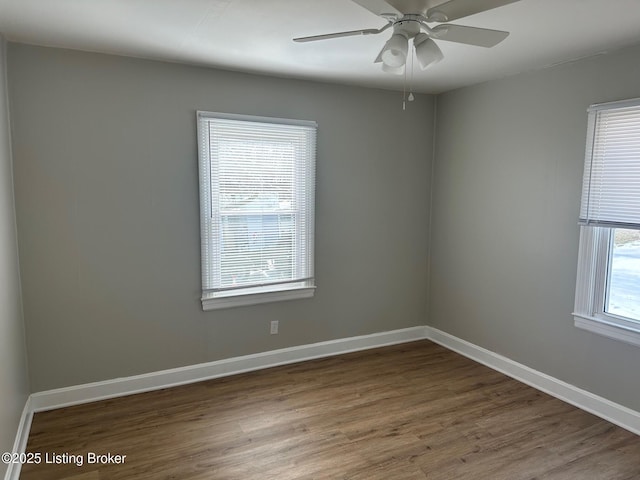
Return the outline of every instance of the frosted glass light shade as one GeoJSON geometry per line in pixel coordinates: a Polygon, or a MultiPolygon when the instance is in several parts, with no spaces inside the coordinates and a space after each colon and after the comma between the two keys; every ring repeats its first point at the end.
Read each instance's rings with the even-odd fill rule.
{"type": "Polygon", "coordinates": [[[383,49],[381,55],[382,62],[388,67],[395,68],[402,67],[406,61],[408,50],[408,40],[403,34],[394,33],[390,39],[388,40],[383,49]]]}
{"type": "Polygon", "coordinates": [[[421,33],[414,38],[414,45],[418,62],[422,70],[426,69],[429,66],[439,61],[443,58],[443,54],[435,42],[429,38],[427,34],[421,33]]]}
{"type": "Polygon", "coordinates": [[[395,74],[396,75],[400,75],[404,74],[405,70],[405,65],[404,65],[397,67],[390,67],[387,65],[383,63],[382,66],[382,70],[387,73],[395,74]]]}

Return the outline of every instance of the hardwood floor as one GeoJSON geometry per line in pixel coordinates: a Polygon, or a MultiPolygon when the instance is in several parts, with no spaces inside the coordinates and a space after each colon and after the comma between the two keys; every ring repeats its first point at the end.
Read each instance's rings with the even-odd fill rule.
{"type": "Polygon", "coordinates": [[[22,480],[193,479],[247,480],[254,479],[445,480],[494,480],[547,479],[623,480],[640,479],[640,437],[427,341],[421,341],[259,371],[195,384],[35,414],[26,451],[42,453],[43,463],[23,466],[22,480]],[[87,464],[88,453],[126,455],[122,464],[87,464]],[[83,465],[44,463],[44,455],[75,455],[83,460],[83,465]]]}

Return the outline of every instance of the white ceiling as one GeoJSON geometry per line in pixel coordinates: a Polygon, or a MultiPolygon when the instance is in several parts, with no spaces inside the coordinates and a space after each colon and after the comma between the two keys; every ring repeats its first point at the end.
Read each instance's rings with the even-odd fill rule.
{"type": "MultiPolygon", "coordinates": [[[[381,27],[386,22],[350,0],[0,0],[0,32],[11,41],[195,64],[249,72],[402,90],[403,77],[384,73],[373,62],[391,31],[375,36],[360,36],[305,43],[294,43],[291,38],[339,31],[381,27]]],[[[521,0],[514,3],[453,22],[457,24],[511,31],[510,36],[502,43],[491,49],[439,41],[445,59],[423,72],[415,65],[413,83],[415,92],[436,93],[528,70],[536,69],[640,43],[640,0],[521,0]]],[[[418,1],[441,3],[437,0],[392,0],[395,5],[414,4],[418,1]]]]}

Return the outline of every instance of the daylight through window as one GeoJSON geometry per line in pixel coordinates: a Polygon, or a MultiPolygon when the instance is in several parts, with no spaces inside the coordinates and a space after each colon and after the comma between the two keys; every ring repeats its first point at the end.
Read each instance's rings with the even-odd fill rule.
{"type": "Polygon", "coordinates": [[[207,309],[305,297],[313,295],[314,281],[313,275],[315,159],[316,124],[312,122],[198,112],[198,130],[200,161],[203,307],[207,309]]]}

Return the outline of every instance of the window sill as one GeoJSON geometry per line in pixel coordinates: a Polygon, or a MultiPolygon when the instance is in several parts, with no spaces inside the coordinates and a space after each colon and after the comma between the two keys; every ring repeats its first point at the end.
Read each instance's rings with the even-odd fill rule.
{"type": "Polygon", "coordinates": [[[282,301],[293,300],[314,297],[315,287],[301,287],[299,288],[277,291],[254,293],[247,293],[221,297],[202,297],[202,307],[204,311],[229,308],[241,306],[245,306],[282,301]]]}
{"type": "Polygon", "coordinates": [[[628,343],[636,346],[640,346],[640,325],[636,328],[629,326],[622,326],[606,319],[588,316],[582,314],[574,313],[574,325],[579,328],[610,338],[628,343]]]}

